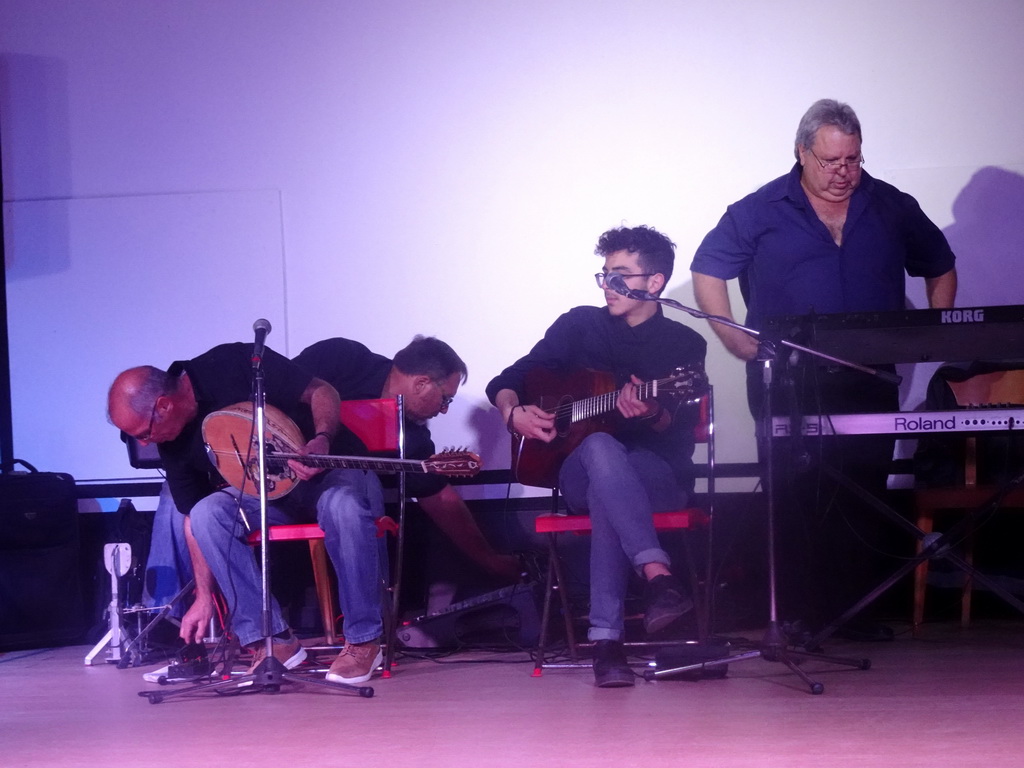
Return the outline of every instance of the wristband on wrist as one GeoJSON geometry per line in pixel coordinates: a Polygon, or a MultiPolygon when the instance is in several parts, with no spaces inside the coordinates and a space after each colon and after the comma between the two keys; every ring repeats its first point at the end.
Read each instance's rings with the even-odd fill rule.
{"type": "Polygon", "coordinates": [[[515,430],[513,426],[513,419],[514,413],[516,408],[522,408],[525,412],[525,406],[520,405],[516,405],[510,410],[506,425],[508,433],[516,437],[519,434],[515,430]]]}

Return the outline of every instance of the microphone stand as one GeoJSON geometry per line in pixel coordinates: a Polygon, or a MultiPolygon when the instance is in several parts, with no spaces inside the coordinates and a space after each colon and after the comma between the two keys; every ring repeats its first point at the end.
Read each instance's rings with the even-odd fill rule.
{"type": "MultiPolygon", "coordinates": [[[[810,678],[798,665],[798,660],[809,659],[867,670],[871,665],[870,660],[830,656],[790,647],[779,623],[777,611],[777,592],[775,475],[776,469],[774,459],[772,405],[773,364],[778,358],[776,342],[763,339],[761,332],[724,317],[709,314],[686,306],[676,301],[629,289],[621,279],[608,279],[608,285],[617,292],[633,299],[650,301],[682,311],[692,316],[739,330],[757,340],[759,344],[759,360],[763,362],[761,428],[765,443],[765,469],[764,486],[767,499],[769,602],[769,625],[755,650],[723,658],[673,668],[645,671],[644,677],[648,680],[679,675],[756,658],[783,664],[806,684],[813,695],[821,695],[824,691],[823,684],[810,678]]],[[[779,344],[880,378],[898,386],[900,378],[886,371],[880,371],[849,361],[834,357],[786,340],[778,340],[779,344]]]]}
{"type": "MultiPolygon", "coordinates": [[[[172,692],[143,691],[138,694],[156,705],[169,697],[211,690],[221,694],[257,693],[278,693],[283,682],[309,683],[326,687],[351,691],[366,699],[375,695],[372,687],[347,684],[291,672],[273,654],[271,591],[269,569],[269,528],[267,511],[268,493],[267,488],[265,424],[265,380],[262,362],[262,339],[269,331],[269,322],[260,319],[253,328],[258,333],[253,355],[253,406],[259,474],[258,491],[261,539],[261,624],[264,646],[264,658],[251,673],[235,677],[230,676],[230,670],[226,665],[221,680],[189,686],[172,692]],[[262,322],[266,328],[259,327],[262,322]]],[[[242,511],[242,520],[248,530],[251,526],[242,511]]]]}

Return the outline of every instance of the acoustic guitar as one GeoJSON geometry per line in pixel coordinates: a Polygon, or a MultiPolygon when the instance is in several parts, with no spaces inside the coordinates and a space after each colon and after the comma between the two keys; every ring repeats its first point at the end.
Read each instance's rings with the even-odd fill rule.
{"type": "MultiPolygon", "coordinates": [[[[438,474],[450,477],[472,477],[483,467],[478,455],[464,451],[445,451],[425,460],[370,457],[361,456],[301,455],[298,451],[307,441],[292,420],[276,407],[267,404],[265,408],[266,478],[268,500],[276,500],[288,494],[300,481],[286,462],[293,460],[311,467],[360,469],[386,473],[419,473],[438,474]]],[[[203,419],[202,432],[208,455],[221,476],[234,488],[250,495],[257,495],[259,487],[258,445],[251,402],[242,402],[211,413],[203,419]]]]}
{"type": "MultiPolygon", "coordinates": [[[[517,481],[525,485],[553,488],[557,486],[559,469],[567,456],[589,435],[595,432],[615,432],[624,421],[616,409],[619,393],[612,374],[586,369],[569,372],[544,368],[536,368],[527,373],[524,383],[525,400],[555,415],[555,439],[549,443],[516,435],[512,438],[512,470],[517,481]]],[[[706,393],[708,382],[702,367],[678,367],[667,377],[638,385],[638,398],[644,401],[660,395],[670,394],[691,402],[706,393]]]]}

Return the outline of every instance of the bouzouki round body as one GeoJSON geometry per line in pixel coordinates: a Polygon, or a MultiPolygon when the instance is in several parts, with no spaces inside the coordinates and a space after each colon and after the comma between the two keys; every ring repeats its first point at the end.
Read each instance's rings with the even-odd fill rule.
{"type": "MultiPolygon", "coordinates": [[[[256,496],[259,492],[258,444],[252,402],[241,402],[211,413],[203,419],[202,429],[209,456],[224,480],[243,493],[256,496]]],[[[293,421],[279,409],[267,404],[264,409],[265,419],[264,435],[267,457],[267,499],[275,500],[288,494],[299,480],[285,461],[273,461],[273,454],[295,454],[307,442],[293,421]]]]}

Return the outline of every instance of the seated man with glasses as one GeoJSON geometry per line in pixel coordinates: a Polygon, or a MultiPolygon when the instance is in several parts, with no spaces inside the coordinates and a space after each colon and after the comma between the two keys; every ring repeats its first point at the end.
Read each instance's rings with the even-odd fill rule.
{"type": "MultiPolygon", "coordinates": [[[[264,661],[261,577],[252,548],[244,541],[247,530],[242,511],[253,528],[259,525],[259,502],[251,485],[246,496],[228,484],[210,461],[202,429],[204,419],[209,415],[252,398],[253,344],[235,343],[219,345],[190,360],[174,362],[166,371],[147,365],[124,370],[115,379],[108,393],[108,415],[111,423],[142,444],[156,443],[174,505],[185,516],[184,531],[196,583],[195,599],[181,620],[180,634],[185,643],[200,642],[215,612],[213,590],[218,585],[228,606],[230,626],[240,643],[255,652],[251,673],[264,661]]],[[[331,440],[340,429],[338,394],[329,384],[311,375],[268,347],[261,360],[268,387],[266,400],[293,421],[306,421],[305,443],[297,448],[300,453],[327,454],[331,440]]],[[[359,506],[326,491],[343,487],[350,497],[365,497],[367,483],[345,470],[323,471],[293,461],[288,464],[301,482],[293,492],[267,506],[271,523],[309,522],[299,516],[313,509],[319,523],[351,531],[359,530],[359,506]]],[[[271,603],[270,632],[274,635],[273,656],[286,668],[294,668],[306,658],[305,651],[284,620],[276,600],[271,603]]]]}
{"type": "MultiPolygon", "coordinates": [[[[175,506],[186,515],[185,530],[196,581],[196,597],[181,623],[181,636],[187,643],[200,639],[214,613],[213,588],[218,585],[228,605],[231,627],[241,643],[256,652],[251,672],[263,661],[261,577],[252,548],[245,543],[246,528],[239,512],[239,492],[227,484],[208,459],[201,426],[205,416],[251,398],[252,344],[223,344],[189,361],[176,362],[166,371],[146,366],[126,370],[115,379],[107,399],[111,423],[142,443],[157,443],[175,506]]],[[[448,345],[436,339],[418,337],[391,361],[347,340],[333,339],[313,345],[292,362],[268,348],[262,356],[268,404],[280,409],[308,438],[301,453],[332,454],[341,446],[362,454],[358,447],[345,443],[347,431],[340,430],[340,394],[325,378],[336,380],[350,399],[405,396],[408,426],[407,447],[410,458],[428,458],[434,451],[425,422],[445,410],[466,376],[466,366],[448,345]]],[[[338,573],[346,643],[326,675],[332,681],[353,684],[367,681],[382,660],[380,638],[383,633],[380,581],[384,563],[374,521],[385,512],[381,484],[375,473],[356,469],[319,470],[289,461],[301,484],[268,505],[269,523],[317,522],[324,528],[328,553],[338,573]]],[[[511,581],[519,577],[519,561],[490,549],[465,506],[445,481],[417,485],[410,475],[409,488],[444,531],[479,562],[511,581]]],[[[288,669],[304,661],[306,652],[285,622],[276,601],[271,600],[273,656],[288,669]]],[[[240,504],[254,528],[259,520],[258,498],[245,494],[240,504]]]]}
{"type": "MultiPolygon", "coordinates": [[[[342,400],[354,400],[403,397],[406,421],[406,457],[414,459],[427,459],[436,452],[427,423],[433,417],[446,413],[467,373],[465,364],[447,343],[432,337],[416,336],[412,342],[396,354],[392,360],[371,351],[361,343],[343,338],[333,338],[314,343],[293,359],[296,364],[334,386],[342,400]]],[[[522,564],[516,556],[497,552],[487,540],[458,492],[443,475],[410,473],[406,476],[407,492],[442,533],[446,535],[465,556],[491,576],[505,583],[517,582],[523,575],[522,564]]],[[[337,453],[347,454],[360,449],[343,443],[332,447],[337,453]]]]}
{"type": "MultiPolygon", "coordinates": [[[[555,434],[553,413],[526,399],[533,376],[573,379],[581,371],[600,371],[613,381],[592,396],[618,390],[614,408],[622,418],[614,433],[594,432],[575,445],[564,443],[569,455],[551,471],[571,511],[589,513],[592,520],[590,571],[590,640],[595,643],[594,674],[597,687],[631,686],[635,680],[624,653],[624,608],[630,576],[633,572],[645,582],[645,629],[652,634],[664,629],[693,607],[692,599],[672,572],[668,555],[660,546],[653,524],[652,513],[682,507],[693,488],[694,409],[665,391],[644,399],[638,385],[670,375],[678,367],[689,367],[702,373],[706,344],[700,333],[664,316],[659,303],[620,294],[609,285],[608,275],[617,274],[628,291],[660,296],[672,274],[675,246],[666,236],[648,227],[612,229],[601,236],[594,253],[604,258],[604,270],[596,277],[604,292],[605,307],[579,306],[560,316],[531,351],[494,378],[487,387],[488,398],[500,410],[511,433],[525,437],[524,454],[532,441],[566,440],[555,434]]],[[[571,390],[545,392],[555,401],[571,390]]]]}
{"type": "MultiPolygon", "coordinates": [[[[427,421],[446,412],[469,373],[464,362],[448,344],[434,337],[417,336],[391,360],[370,350],[360,342],[338,337],[315,342],[292,360],[303,370],[332,385],[342,400],[355,400],[403,397],[405,420],[405,454],[408,459],[428,459],[436,452],[427,421]]],[[[461,552],[490,575],[506,583],[514,583],[522,577],[521,563],[515,555],[498,553],[487,540],[460,495],[443,475],[411,473],[406,475],[406,491],[442,533],[450,539],[461,552]]],[[[337,566],[340,607],[344,616],[343,631],[347,644],[335,662],[328,678],[343,682],[366,679],[381,661],[381,648],[377,638],[382,632],[379,583],[358,578],[358,565],[342,569],[337,566]]],[[[332,444],[333,454],[348,455],[363,453],[364,447],[345,429],[332,444]]],[[[377,518],[384,513],[382,506],[373,514],[377,518]]],[[[372,477],[378,490],[381,483],[370,473],[372,477]]]]}
{"type": "MultiPolygon", "coordinates": [[[[717,226],[708,233],[697,250],[691,266],[696,301],[704,312],[733,319],[726,282],[737,277],[747,310],[746,325],[759,330],[772,316],[904,310],[907,275],[923,278],[930,307],[952,307],[956,291],[955,258],[942,232],[923,212],[914,198],[865,172],[860,121],[850,106],[827,98],[812,105],[799,122],[794,149],[796,163],[790,171],[728,207],[717,226]]],[[[809,622],[818,623],[837,617],[868,590],[863,575],[866,550],[845,553],[821,543],[828,525],[839,543],[856,540],[859,535],[844,526],[877,520],[875,512],[862,511],[850,500],[851,519],[819,509],[822,519],[807,522],[810,530],[801,541],[789,541],[791,557],[780,557],[783,567],[816,552],[825,570],[796,579],[819,594],[802,599],[783,587],[779,595],[789,612],[807,611],[809,622]]],[[[806,378],[799,382],[794,399],[804,413],[864,413],[898,411],[898,388],[845,367],[827,368],[809,364],[793,372],[806,378]]],[[[846,454],[842,470],[872,489],[883,491],[893,448],[890,437],[861,437],[834,444],[846,454]]],[[[759,343],[743,332],[714,322],[711,326],[731,353],[747,362],[748,403],[756,419],[761,411],[762,365],[756,361],[759,343]]],[[[829,499],[831,491],[817,486],[807,489],[811,502],[786,506],[814,507],[816,499],[829,499]]]]}

